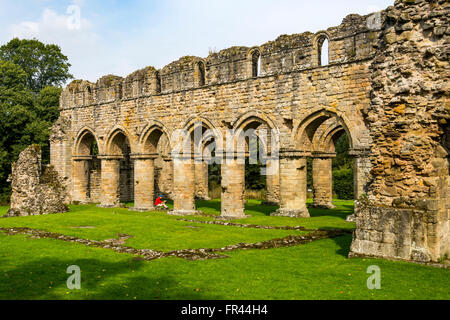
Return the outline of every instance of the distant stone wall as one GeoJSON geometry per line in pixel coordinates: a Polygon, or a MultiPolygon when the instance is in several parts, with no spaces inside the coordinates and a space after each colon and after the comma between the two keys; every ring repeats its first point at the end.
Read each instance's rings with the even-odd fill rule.
{"type": "Polygon", "coordinates": [[[24,150],[19,156],[18,161],[12,164],[12,173],[9,179],[12,185],[11,207],[7,212],[6,217],[41,215],[45,214],[67,212],[68,208],[64,203],[66,196],[65,188],[61,182],[56,171],[51,166],[42,168],[41,161],[41,150],[39,146],[33,145],[24,150]]]}

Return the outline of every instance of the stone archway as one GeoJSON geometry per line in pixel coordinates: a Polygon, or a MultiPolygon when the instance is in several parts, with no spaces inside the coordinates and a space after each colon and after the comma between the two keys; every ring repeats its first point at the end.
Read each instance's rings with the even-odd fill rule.
{"type": "Polygon", "coordinates": [[[85,128],[80,131],[75,141],[75,145],[73,158],[73,192],[72,201],[82,203],[95,203],[100,201],[101,190],[100,185],[101,170],[100,161],[98,158],[99,150],[98,140],[96,137],[94,132],[89,128],[85,128]]]}
{"type": "Polygon", "coordinates": [[[233,129],[228,133],[226,150],[224,150],[225,155],[222,164],[222,203],[221,216],[224,218],[236,218],[245,217],[245,176],[246,158],[251,163],[252,160],[266,166],[267,192],[271,202],[278,202],[279,179],[278,170],[278,162],[279,132],[273,121],[262,113],[253,111],[242,115],[234,122],[233,129]]]}
{"type": "Polygon", "coordinates": [[[182,130],[178,130],[174,136],[172,156],[173,162],[173,182],[174,204],[174,211],[169,214],[176,215],[188,215],[196,213],[195,198],[200,197],[207,198],[208,194],[208,169],[207,162],[211,159],[205,159],[204,151],[213,139],[216,148],[222,150],[222,135],[210,121],[201,117],[194,117],[188,121],[182,130]]]}
{"type": "Polygon", "coordinates": [[[102,173],[101,178],[101,188],[102,192],[101,203],[101,207],[116,207],[120,205],[120,202],[125,202],[132,201],[134,197],[134,165],[131,159],[132,150],[130,142],[129,136],[125,130],[121,128],[116,128],[110,133],[106,142],[105,153],[99,157],[101,160],[102,173]]]}
{"type": "MultiPolygon", "coordinates": [[[[166,130],[162,124],[156,122],[149,124],[143,131],[139,143],[139,153],[136,153],[131,156],[134,162],[134,206],[133,211],[148,211],[154,209],[154,205],[155,191],[162,193],[160,184],[158,183],[161,173],[167,174],[170,179],[172,171],[168,155],[170,152],[170,139],[166,130]]],[[[171,180],[166,178],[165,181],[171,180]]]]}

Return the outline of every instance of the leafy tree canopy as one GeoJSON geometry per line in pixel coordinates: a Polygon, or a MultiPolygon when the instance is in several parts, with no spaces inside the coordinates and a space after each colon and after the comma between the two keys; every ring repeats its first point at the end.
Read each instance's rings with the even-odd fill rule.
{"type": "Polygon", "coordinates": [[[14,39],[0,48],[0,203],[4,203],[9,198],[10,186],[6,181],[11,171],[11,163],[17,160],[18,154],[31,144],[37,144],[41,146],[43,151],[43,162],[48,164],[50,156],[49,144],[50,128],[59,115],[59,99],[62,89],[58,87],[72,77],[68,71],[70,65],[58,46],[54,45],[46,45],[36,40],[24,40],[14,39]]]}
{"type": "Polygon", "coordinates": [[[0,47],[0,60],[9,61],[21,67],[26,75],[26,86],[35,93],[37,93],[44,88],[48,86],[62,86],[68,80],[74,78],[69,72],[70,63],[69,65],[67,56],[63,55],[59,46],[52,44],[46,45],[35,39],[31,40],[14,38],[8,43],[0,47]]]}

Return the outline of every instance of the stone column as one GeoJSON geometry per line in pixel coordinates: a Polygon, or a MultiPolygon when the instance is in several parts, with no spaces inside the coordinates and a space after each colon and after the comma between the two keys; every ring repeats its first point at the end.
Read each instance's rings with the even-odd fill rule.
{"type": "Polygon", "coordinates": [[[226,219],[238,219],[246,217],[244,210],[245,208],[245,159],[243,155],[242,157],[235,158],[237,157],[224,159],[221,168],[222,182],[221,211],[221,218],[226,219]]]}
{"type": "Polygon", "coordinates": [[[114,207],[118,207],[120,204],[120,162],[123,157],[117,156],[105,156],[99,157],[101,160],[101,202],[100,207],[109,208],[114,207]]]}
{"type": "Polygon", "coordinates": [[[173,172],[174,174],[173,160],[169,157],[163,157],[163,169],[162,171],[163,177],[161,181],[164,181],[163,186],[164,184],[163,193],[164,193],[172,200],[174,199],[173,184],[174,186],[173,172]]]}
{"type": "Polygon", "coordinates": [[[332,194],[333,196],[332,183],[333,179],[332,172],[332,158],[336,156],[335,154],[329,154],[321,153],[319,154],[314,154],[313,163],[313,170],[312,174],[313,180],[314,197],[313,206],[317,208],[331,209],[336,207],[332,203],[332,194]]]}
{"type": "Polygon", "coordinates": [[[263,204],[270,205],[279,205],[280,197],[280,186],[279,163],[279,159],[277,158],[275,159],[268,159],[266,165],[266,170],[267,192],[267,201],[263,204]]]}
{"type": "Polygon", "coordinates": [[[197,212],[195,208],[195,173],[193,159],[189,156],[175,156],[173,162],[173,188],[174,210],[168,213],[174,215],[195,215],[197,212]]]}
{"type": "Polygon", "coordinates": [[[202,200],[209,200],[209,196],[208,175],[208,163],[202,159],[196,159],[194,164],[195,168],[195,197],[202,200]]]}
{"type": "Polygon", "coordinates": [[[355,213],[347,217],[345,221],[351,222],[355,222],[356,218],[360,211],[360,208],[358,200],[362,197],[361,196],[368,193],[368,181],[371,168],[371,164],[369,156],[369,152],[366,150],[360,150],[354,149],[349,151],[349,155],[354,156],[354,189],[355,209],[355,213]]]}
{"type": "Polygon", "coordinates": [[[155,175],[155,160],[157,157],[157,155],[133,155],[132,158],[134,161],[134,208],[130,209],[133,211],[150,211],[154,209],[154,197],[155,175]]]}
{"type": "Polygon", "coordinates": [[[307,163],[306,154],[298,152],[291,152],[283,154],[280,160],[280,209],[271,215],[274,216],[298,217],[309,218],[310,216],[309,212],[306,206],[307,194],[307,163]]]}
{"type": "Polygon", "coordinates": [[[72,202],[87,203],[89,202],[89,161],[93,158],[89,156],[84,157],[73,157],[73,168],[72,172],[73,176],[73,189],[72,202]]]}
{"type": "Polygon", "coordinates": [[[368,193],[369,174],[371,169],[371,164],[369,156],[369,152],[365,150],[352,150],[348,153],[352,156],[354,156],[354,196],[357,201],[361,196],[368,193]]]}

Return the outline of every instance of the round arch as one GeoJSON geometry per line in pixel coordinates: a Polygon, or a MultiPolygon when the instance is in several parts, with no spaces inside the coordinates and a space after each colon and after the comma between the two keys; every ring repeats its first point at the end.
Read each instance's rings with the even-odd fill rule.
{"type": "Polygon", "coordinates": [[[320,150],[331,152],[335,152],[335,145],[338,139],[345,133],[345,129],[341,126],[338,126],[331,129],[325,134],[323,136],[320,142],[319,146],[320,150]]]}
{"type": "Polygon", "coordinates": [[[172,146],[171,137],[166,127],[163,123],[159,121],[153,120],[145,126],[140,135],[140,138],[138,143],[140,152],[148,154],[151,153],[157,153],[158,147],[161,143],[162,138],[165,136],[167,139],[167,147],[172,151],[172,146]]]}
{"type": "Polygon", "coordinates": [[[77,137],[75,140],[74,151],[75,149],[74,155],[77,156],[90,156],[91,154],[91,150],[94,142],[96,143],[99,148],[100,148],[100,146],[98,142],[99,141],[96,134],[94,130],[89,127],[84,127],[78,132],[77,137]]]}
{"type": "Polygon", "coordinates": [[[202,138],[198,142],[197,151],[199,148],[203,154],[204,147],[210,142],[214,140],[216,144],[216,149],[222,150],[222,146],[224,141],[222,133],[218,130],[216,125],[208,119],[204,117],[194,116],[196,117],[190,117],[183,127],[183,129],[187,134],[191,138],[199,124],[201,124],[202,130],[202,138]]]}
{"type": "Polygon", "coordinates": [[[262,126],[265,126],[269,132],[271,133],[267,132],[268,136],[266,140],[257,132],[255,133],[259,139],[266,154],[272,153],[272,148],[273,142],[271,141],[273,137],[272,134],[274,130],[276,141],[279,145],[280,133],[278,126],[274,120],[264,113],[259,111],[251,111],[240,115],[233,123],[234,143],[235,148],[239,147],[242,138],[245,138],[246,134],[245,131],[249,129],[256,130],[262,126]]]}
{"type": "Polygon", "coordinates": [[[353,128],[350,123],[346,116],[335,111],[324,108],[319,108],[313,111],[308,115],[295,127],[293,131],[294,135],[294,142],[297,149],[304,151],[310,151],[313,146],[314,136],[316,133],[318,128],[326,121],[331,118],[335,118],[339,124],[343,127],[347,134],[349,138],[350,149],[351,147],[353,149],[356,144],[357,138],[353,128]]]}
{"type": "Polygon", "coordinates": [[[129,144],[130,152],[133,153],[134,149],[130,139],[130,135],[127,130],[120,126],[116,126],[118,127],[113,128],[108,136],[106,142],[104,151],[109,155],[120,156],[124,155],[124,145],[129,144]]]}

